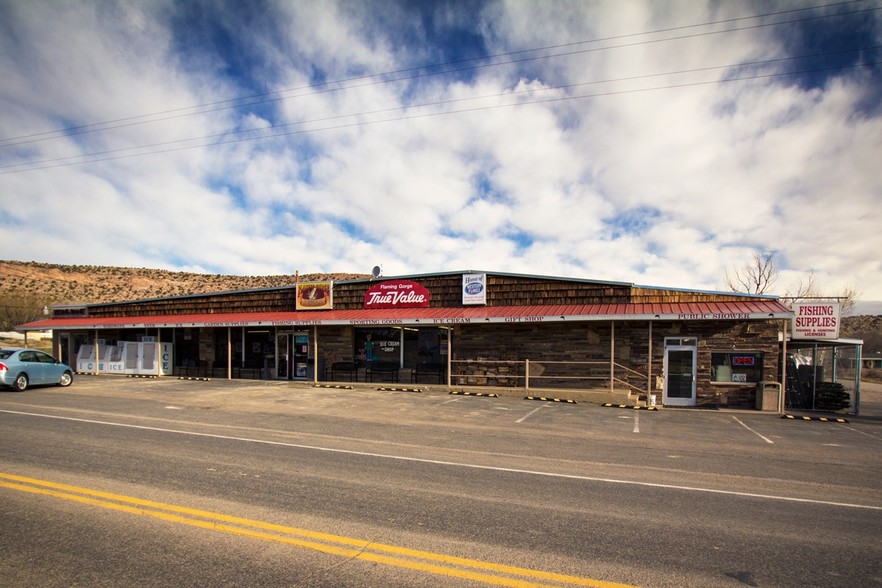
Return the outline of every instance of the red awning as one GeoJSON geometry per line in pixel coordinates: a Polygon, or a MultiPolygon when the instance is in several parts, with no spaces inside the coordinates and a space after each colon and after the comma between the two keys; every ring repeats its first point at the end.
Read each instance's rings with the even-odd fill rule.
{"type": "Polygon", "coordinates": [[[790,319],[793,312],[777,300],[748,299],[722,302],[692,302],[688,303],[563,305],[490,307],[432,308],[303,311],[291,312],[259,312],[112,317],[51,318],[22,325],[16,328],[23,331],[44,330],[76,330],[122,328],[227,327],[301,327],[331,325],[376,326],[408,325],[413,326],[436,325],[535,322],[615,321],[707,321],[790,319]]]}

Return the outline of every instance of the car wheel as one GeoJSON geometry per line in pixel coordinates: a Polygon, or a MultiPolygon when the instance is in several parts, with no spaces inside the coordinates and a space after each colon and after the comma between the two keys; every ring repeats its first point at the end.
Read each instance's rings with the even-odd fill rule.
{"type": "Polygon", "coordinates": [[[59,381],[58,385],[62,387],[66,387],[70,385],[73,381],[73,377],[70,371],[65,371],[62,375],[59,381]]]}
{"type": "Polygon", "coordinates": [[[28,376],[23,373],[18,375],[15,379],[13,383],[13,388],[17,391],[24,391],[28,388],[29,382],[28,376]]]}

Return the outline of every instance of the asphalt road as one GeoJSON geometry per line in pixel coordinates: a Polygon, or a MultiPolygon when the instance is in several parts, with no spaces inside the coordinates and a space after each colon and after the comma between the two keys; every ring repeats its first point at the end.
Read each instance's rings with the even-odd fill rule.
{"type": "Polygon", "coordinates": [[[155,380],[81,376],[70,389],[42,388],[20,393],[0,391],[0,575],[4,586],[575,586],[882,586],[882,421],[852,418],[846,423],[789,420],[751,411],[662,410],[651,412],[597,406],[447,394],[441,390],[332,389],[285,383],[155,380]]]}

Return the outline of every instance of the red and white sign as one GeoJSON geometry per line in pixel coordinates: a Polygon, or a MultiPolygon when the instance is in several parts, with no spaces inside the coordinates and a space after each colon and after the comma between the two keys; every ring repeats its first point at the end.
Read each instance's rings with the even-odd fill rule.
{"type": "Polygon", "coordinates": [[[835,339],[839,338],[840,316],[840,302],[796,302],[791,305],[794,315],[792,321],[792,339],[835,339]]]}
{"type": "Polygon", "coordinates": [[[366,290],[364,301],[364,308],[369,309],[416,308],[429,307],[430,293],[423,285],[407,280],[392,280],[379,283],[366,290]]]}

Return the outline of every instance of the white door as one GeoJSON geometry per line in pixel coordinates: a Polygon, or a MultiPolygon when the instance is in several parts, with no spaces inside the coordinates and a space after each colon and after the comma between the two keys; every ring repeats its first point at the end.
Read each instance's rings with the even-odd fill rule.
{"type": "Polygon", "coordinates": [[[665,347],[664,366],[665,380],[664,387],[663,404],[667,406],[694,406],[696,402],[696,350],[694,346],[675,345],[665,347]]]}

